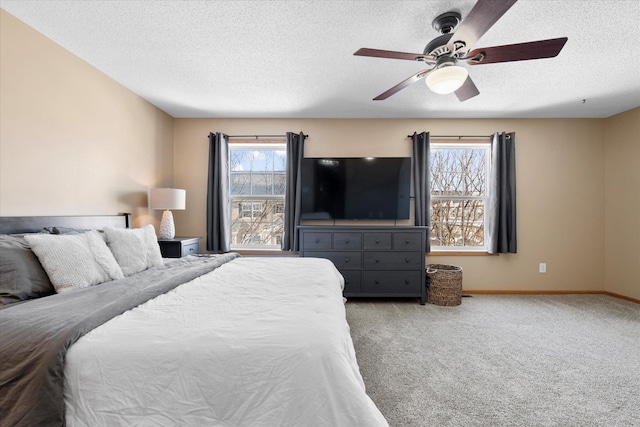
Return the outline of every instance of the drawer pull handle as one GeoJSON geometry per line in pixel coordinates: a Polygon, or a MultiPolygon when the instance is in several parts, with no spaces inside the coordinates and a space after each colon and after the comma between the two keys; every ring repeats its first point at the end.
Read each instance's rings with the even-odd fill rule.
{"type": "Polygon", "coordinates": [[[380,261],[379,257],[378,259],[377,257],[375,260],[376,263],[379,263],[380,261]]]}
{"type": "Polygon", "coordinates": [[[406,242],[404,243],[409,244],[410,242],[410,240],[408,239],[404,241],[406,242]]]}
{"type": "Polygon", "coordinates": [[[349,280],[345,280],[345,284],[348,285],[350,283],[349,280]]]}
{"type": "Polygon", "coordinates": [[[347,243],[350,243],[350,241],[351,240],[347,239],[346,238],[345,243],[349,244],[347,243]]]}
{"type": "Polygon", "coordinates": [[[379,280],[376,279],[374,282],[375,284],[379,284],[380,283],[379,280]]]}
{"type": "Polygon", "coordinates": [[[345,262],[347,262],[347,264],[350,260],[350,258],[345,258],[345,262]]]}
{"type": "Polygon", "coordinates": [[[380,243],[380,240],[378,239],[376,239],[375,243],[378,244],[380,243]]]}
{"type": "Polygon", "coordinates": [[[315,243],[319,243],[320,241],[320,240],[318,237],[315,241],[315,243]]]}
{"type": "Polygon", "coordinates": [[[407,279],[405,279],[405,284],[409,284],[411,282],[407,279]]]}
{"type": "Polygon", "coordinates": [[[408,263],[410,262],[410,259],[409,258],[405,258],[405,262],[408,263]]]}

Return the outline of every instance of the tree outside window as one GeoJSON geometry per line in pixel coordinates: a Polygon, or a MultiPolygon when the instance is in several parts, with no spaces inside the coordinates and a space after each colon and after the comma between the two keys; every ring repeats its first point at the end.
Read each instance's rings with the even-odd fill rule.
{"type": "Polygon", "coordinates": [[[230,188],[231,210],[231,249],[254,248],[279,249],[282,241],[284,220],[284,202],[286,171],[286,144],[273,144],[230,144],[230,188]]]}
{"type": "Polygon", "coordinates": [[[432,250],[485,250],[486,208],[488,201],[488,187],[490,156],[490,144],[446,143],[432,143],[430,148],[431,196],[431,213],[430,236],[432,250]]]}

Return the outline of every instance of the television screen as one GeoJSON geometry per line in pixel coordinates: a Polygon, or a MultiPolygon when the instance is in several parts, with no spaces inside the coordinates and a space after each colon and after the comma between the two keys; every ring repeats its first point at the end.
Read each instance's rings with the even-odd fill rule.
{"type": "Polygon", "coordinates": [[[301,168],[301,219],[409,219],[410,199],[411,158],[303,158],[301,168]]]}

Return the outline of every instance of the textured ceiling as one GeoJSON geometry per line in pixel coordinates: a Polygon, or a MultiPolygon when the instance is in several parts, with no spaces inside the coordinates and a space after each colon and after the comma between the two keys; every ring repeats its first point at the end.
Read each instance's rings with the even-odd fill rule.
{"type": "Polygon", "coordinates": [[[568,42],[557,58],[468,67],[481,95],[460,104],[455,95],[435,95],[420,81],[381,102],[371,99],[425,67],[423,63],[352,56],[361,47],[421,53],[428,42],[439,34],[430,25],[435,16],[452,9],[466,15],[476,2],[471,0],[370,1],[232,1],[0,0],[2,8],[174,117],[310,118],[419,118],[606,117],[640,106],[640,0],[519,0],[473,47],[485,47],[568,36],[568,42]]]}

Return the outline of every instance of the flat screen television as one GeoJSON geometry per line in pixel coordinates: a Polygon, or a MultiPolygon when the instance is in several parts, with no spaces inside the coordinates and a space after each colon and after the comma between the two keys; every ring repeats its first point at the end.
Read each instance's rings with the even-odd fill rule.
{"type": "Polygon", "coordinates": [[[301,168],[301,219],[363,219],[372,220],[409,219],[410,201],[411,158],[397,157],[387,158],[303,158],[301,168]]]}

